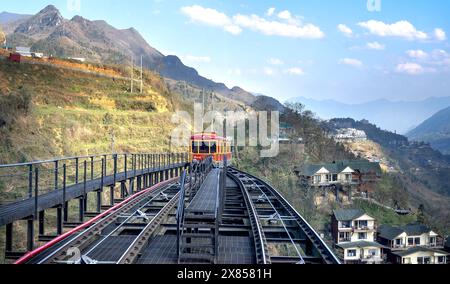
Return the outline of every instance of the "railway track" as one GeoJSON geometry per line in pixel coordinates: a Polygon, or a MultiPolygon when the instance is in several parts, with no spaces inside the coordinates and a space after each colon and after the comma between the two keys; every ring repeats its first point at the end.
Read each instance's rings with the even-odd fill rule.
{"type": "Polygon", "coordinates": [[[180,188],[178,179],[173,179],[147,190],[136,196],[134,196],[117,205],[112,212],[107,212],[96,221],[91,224],[87,223],[86,227],[79,231],[68,236],[66,240],[59,242],[26,261],[26,263],[33,264],[72,264],[85,263],[112,264],[119,260],[120,254],[125,252],[134,235],[139,231],[144,229],[148,223],[154,222],[155,218],[168,204],[172,204],[178,197],[178,192],[180,188]]]}
{"type": "Polygon", "coordinates": [[[251,203],[250,210],[257,218],[254,227],[256,227],[254,235],[259,236],[255,240],[256,245],[266,262],[277,263],[316,264],[340,264],[339,260],[328,247],[313,228],[307,222],[284,198],[279,192],[266,182],[254,176],[230,167],[228,174],[237,180],[248,196],[251,203]],[[283,244],[285,252],[280,252],[280,245],[283,244]]]}
{"type": "Polygon", "coordinates": [[[216,175],[218,171],[204,165],[199,165],[190,176],[183,172],[181,177],[164,182],[131,197],[66,235],[23,258],[16,263],[41,264],[127,264],[180,263],[180,256],[187,255],[182,263],[253,264],[287,263],[306,264],[313,263],[326,264],[335,264],[340,263],[314,230],[274,188],[258,178],[233,168],[227,168],[227,175],[221,174],[215,185],[208,185],[208,174],[216,175]],[[199,202],[214,203],[215,220],[202,220],[202,215],[189,213],[193,204],[199,202]],[[186,220],[178,220],[186,208],[186,220]],[[215,194],[203,195],[214,188],[215,194]],[[206,196],[211,196],[212,200],[200,200],[206,196]],[[177,210],[184,210],[181,215],[177,210]],[[204,242],[210,240],[212,244],[204,242]]]}

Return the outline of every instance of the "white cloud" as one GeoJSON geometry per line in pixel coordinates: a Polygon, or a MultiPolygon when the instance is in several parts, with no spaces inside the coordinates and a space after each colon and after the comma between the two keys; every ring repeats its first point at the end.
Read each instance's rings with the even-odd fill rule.
{"type": "Polygon", "coordinates": [[[428,57],[429,55],[425,51],[421,50],[409,50],[406,52],[409,57],[419,59],[424,59],[428,57]]]}
{"type": "Polygon", "coordinates": [[[359,67],[358,68],[363,66],[363,64],[360,60],[351,58],[344,58],[339,60],[339,64],[347,65],[355,67],[359,67]]]}
{"type": "Polygon", "coordinates": [[[185,55],[187,56],[182,56],[182,60],[189,63],[209,63],[211,62],[211,58],[207,56],[201,56],[185,55]]]}
{"type": "Polygon", "coordinates": [[[266,15],[270,17],[270,16],[274,15],[276,8],[272,7],[268,9],[266,13],[266,15]]]}
{"type": "Polygon", "coordinates": [[[338,30],[344,34],[344,35],[348,36],[352,36],[353,34],[352,28],[351,30],[348,26],[347,26],[343,24],[339,24],[338,26],[338,30]]]}
{"type": "Polygon", "coordinates": [[[391,24],[387,24],[383,22],[374,20],[369,20],[371,21],[357,23],[358,25],[368,30],[372,34],[377,35],[383,37],[399,37],[411,40],[426,40],[429,36],[424,32],[417,30],[410,22],[406,21],[399,21],[395,23],[391,24]]]}
{"type": "Polygon", "coordinates": [[[374,50],[383,50],[385,49],[385,45],[381,44],[377,42],[371,42],[367,43],[366,47],[369,49],[374,50]]]}
{"type": "Polygon", "coordinates": [[[267,76],[271,76],[275,75],[275,72],[272,68],[266,67],[263,69],[264,74],[269,75],[267,76]]]}
{"type": "Polygon", "coordinates": [[[405,63],[397,65],[396,70],[399,73],[403,73],[411,75],[417,75],[425,72],[425,69],[420,65],[416,63],[405,63]]]}
{"type": "Polygon", "coordinates": [[[446,40],[446,34],[444,30],[439,28],[436,28],[434,31],[434,35],[437,40],[442,41],[446,40]]]}
{"type": "Polygon", "coordinates": [[[249,29],[270,36],[279,36],[296,38],[300,38],[319,39],[325,37],[324,33],[320,29],[320,28],[312,24],[300,25],[296,23],[284,23],[276,21],[270,21],[260,17],[256,15],[251,15],[251,16],[239,14],[233,17],[234,23],[240,27],[249,29]]]}
{"type": "Polygon", "coordinates": [[[288,20],[292,18],[292,16],[290,12],[291,11],[285,10],[283,11],[281,11],[278,15],[277,14],[278,18],[285,20],[288,20]]]}
{"type": "MultiPolygon", "coordinates": [[[[325,35],[320,28],[312,24],[302,24],[298,19],[298,17],[293,17],[289,11],[282,11],[277,15],[284,21],[268,20],[256,15],[246,15],[238,14],[232,17],[213,9],[195,5],[181,8],[182,13],[188,16],[192,22],[200,23],[205,25],[222,28],[225,31],[237,36],[242,32],[244,28],[270,36],[279,36],[297,38],[319,39],[324,37],[325,35]]],[[[272,14],[276,11],[269,9],[268,14],[272,14]]]]}
{"type": "Polygon", "coordinates": [[[300,76],[305,74],[304,70],[300,68],[296,67],[288,69],[286,71],[287,74],[300,76]]]}
{"type": "Polygon", "coordinates": [[[277,58],[270,58],[268,61],[269,64],[274,65],[283,65],[284,63],[284,62],[277,58]]]}
{"type": "Polygon", "coordinates": [[[186,15],[194,22],[205,24],[211,26],[218,27],[222,27],[226,31],[234,35],[239,35],[242,31],[240,27],[233,24],[231,19],[226,15],[214,9],[209,8],[205,8],[198,5],[194,5],[192,6],[182,7],[181,11],[186,15]]]}

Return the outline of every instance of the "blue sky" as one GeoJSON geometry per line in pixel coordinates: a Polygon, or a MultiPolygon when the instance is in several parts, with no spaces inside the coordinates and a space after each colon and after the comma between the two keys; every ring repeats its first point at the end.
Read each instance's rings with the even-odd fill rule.
{"type": "Polygon", "coordinates": [[[69,9],[69,4],[78,0],[26,0],[22,1],[2,1],[0,9],[11,12],[33,14],[49,4],[55,5],[67,19],[77,14],[92,20],[103,19],[118,28],[135,27],[151,45],[166,54],[176,54],[188,65],[194,67],[204,76],[226,84],[230,87],[237,85],[249,91],[266,94],[284,100],[300,96],[318,99],[332,99],[344,102],[355,103],[385,98],[392,100],[418,100],[434,96],[450,96],[450,43],[450,1],[402,0],[381,0],[381,11],[369,11],[366,0],[348,0],[344,1],[326,0],[279,1],[257,0],[250,1],[238,0],[135,0],[131,1],[113,0],[80,1],[80,10],[69,9]]]}

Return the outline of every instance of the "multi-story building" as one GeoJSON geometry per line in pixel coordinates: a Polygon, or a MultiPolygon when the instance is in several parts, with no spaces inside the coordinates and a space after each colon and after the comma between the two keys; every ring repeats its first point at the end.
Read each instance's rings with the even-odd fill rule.
{"type": "Polygon", "coordinates": [[[384,225],[379,226],[377,240],[388,248],[388,258],[390,262],[400,264],[441,264],[447,262],[448,253],[444,251],[444,238],[440,236],[427,226],[420,224],[412,224],[401,227],[396,227],[384,225]]]}
{"type": "Polygon", "coordinates": [[[367,263],[379,263],[383,262],[383,250],[384,246],[376,242],[375,242],[377,226],[374,218],[366,214],[363,210],[357,209],[347,209],[343,210],[334,210],[331,221],[333,240],[340,256],[346,264],[367,263]]]}

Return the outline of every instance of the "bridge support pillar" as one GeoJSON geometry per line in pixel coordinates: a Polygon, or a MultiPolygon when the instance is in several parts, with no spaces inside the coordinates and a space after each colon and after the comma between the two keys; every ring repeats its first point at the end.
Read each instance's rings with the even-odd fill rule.
{"type": "Polygon", "coordinates": [[[121,199],[124,199],[125,198],[127,194],[126,181],[122,181],[121,184],[121,199]]]}
{"type": "Polygon", "coordinates": [[[41,236],[45,235],[45,211],[40,211],[38,215],[39,229],[39,236],[41,236]]]}
{"type": "Polygon", "coordinates": [[[138,192],[141,191],[142,187],[141,189],[141,182],[142,176],[138,176],[137,179],[137,190],[138,192]]]}
{"type": "Polygon", "coordinates": [[[84,212],[86,212],[88,211],[88,194],[87,192],[83,198],[84,203],[83,210],[84,208],[84,212]]]}
{"type": "Polygon", "coordinates": [[[80,197],[82,198],[79,198],[79,220],[82,224],[84,221],[84,211],[85,213],[84,206],[84,197],[80,197]]]}
{"type": "Polygon", "coordinates": [[[13,248],[13,223],[11,223],[6,225],[6,234],[5,247],[5,251],[7,252],[11,252],[13,248]]]}
{"type": "Polygon", "coordinates": [[[110,205],[113,206],[114,206],[114,186],[113,184],[110,188],[110,205]]]}
{"type": "Polygon", "coordinates": [[[31,218],[27,220],[27,251],[32,251],[34,248],[34,222],[33,218],[31,218]]]}
{"type": "Polygon", "coordinates": [[[68,208],[69,202],[67,202],[69,201],[65,202],[64,207],[63,214],[64,212],[63,220],[64,222],[68,222],[68,208]]]}
{"type": "Polygon", "coordinates": [[[95,201],[97,201],[96,208],[97,210],[96,211],[97,213],[101,213],[102,199],[102,189],[101,189],[96,192],[97,196],[97,200],[95,201]]]}
{"type": "Polygon", "coordinates": [[[57,217],[56,224],[57,234],[58,236],[62,234],[63,230],[63,214],[62,210],[63,211],[61,206],[60,206],[56,208],[57,210],[57,217]]]}
{"type": "Polygon", "coordinates": [[[130,194],[133,195],[134,193],[134,178],[133,178],[129,180],[129,184],[130,194]]]}

